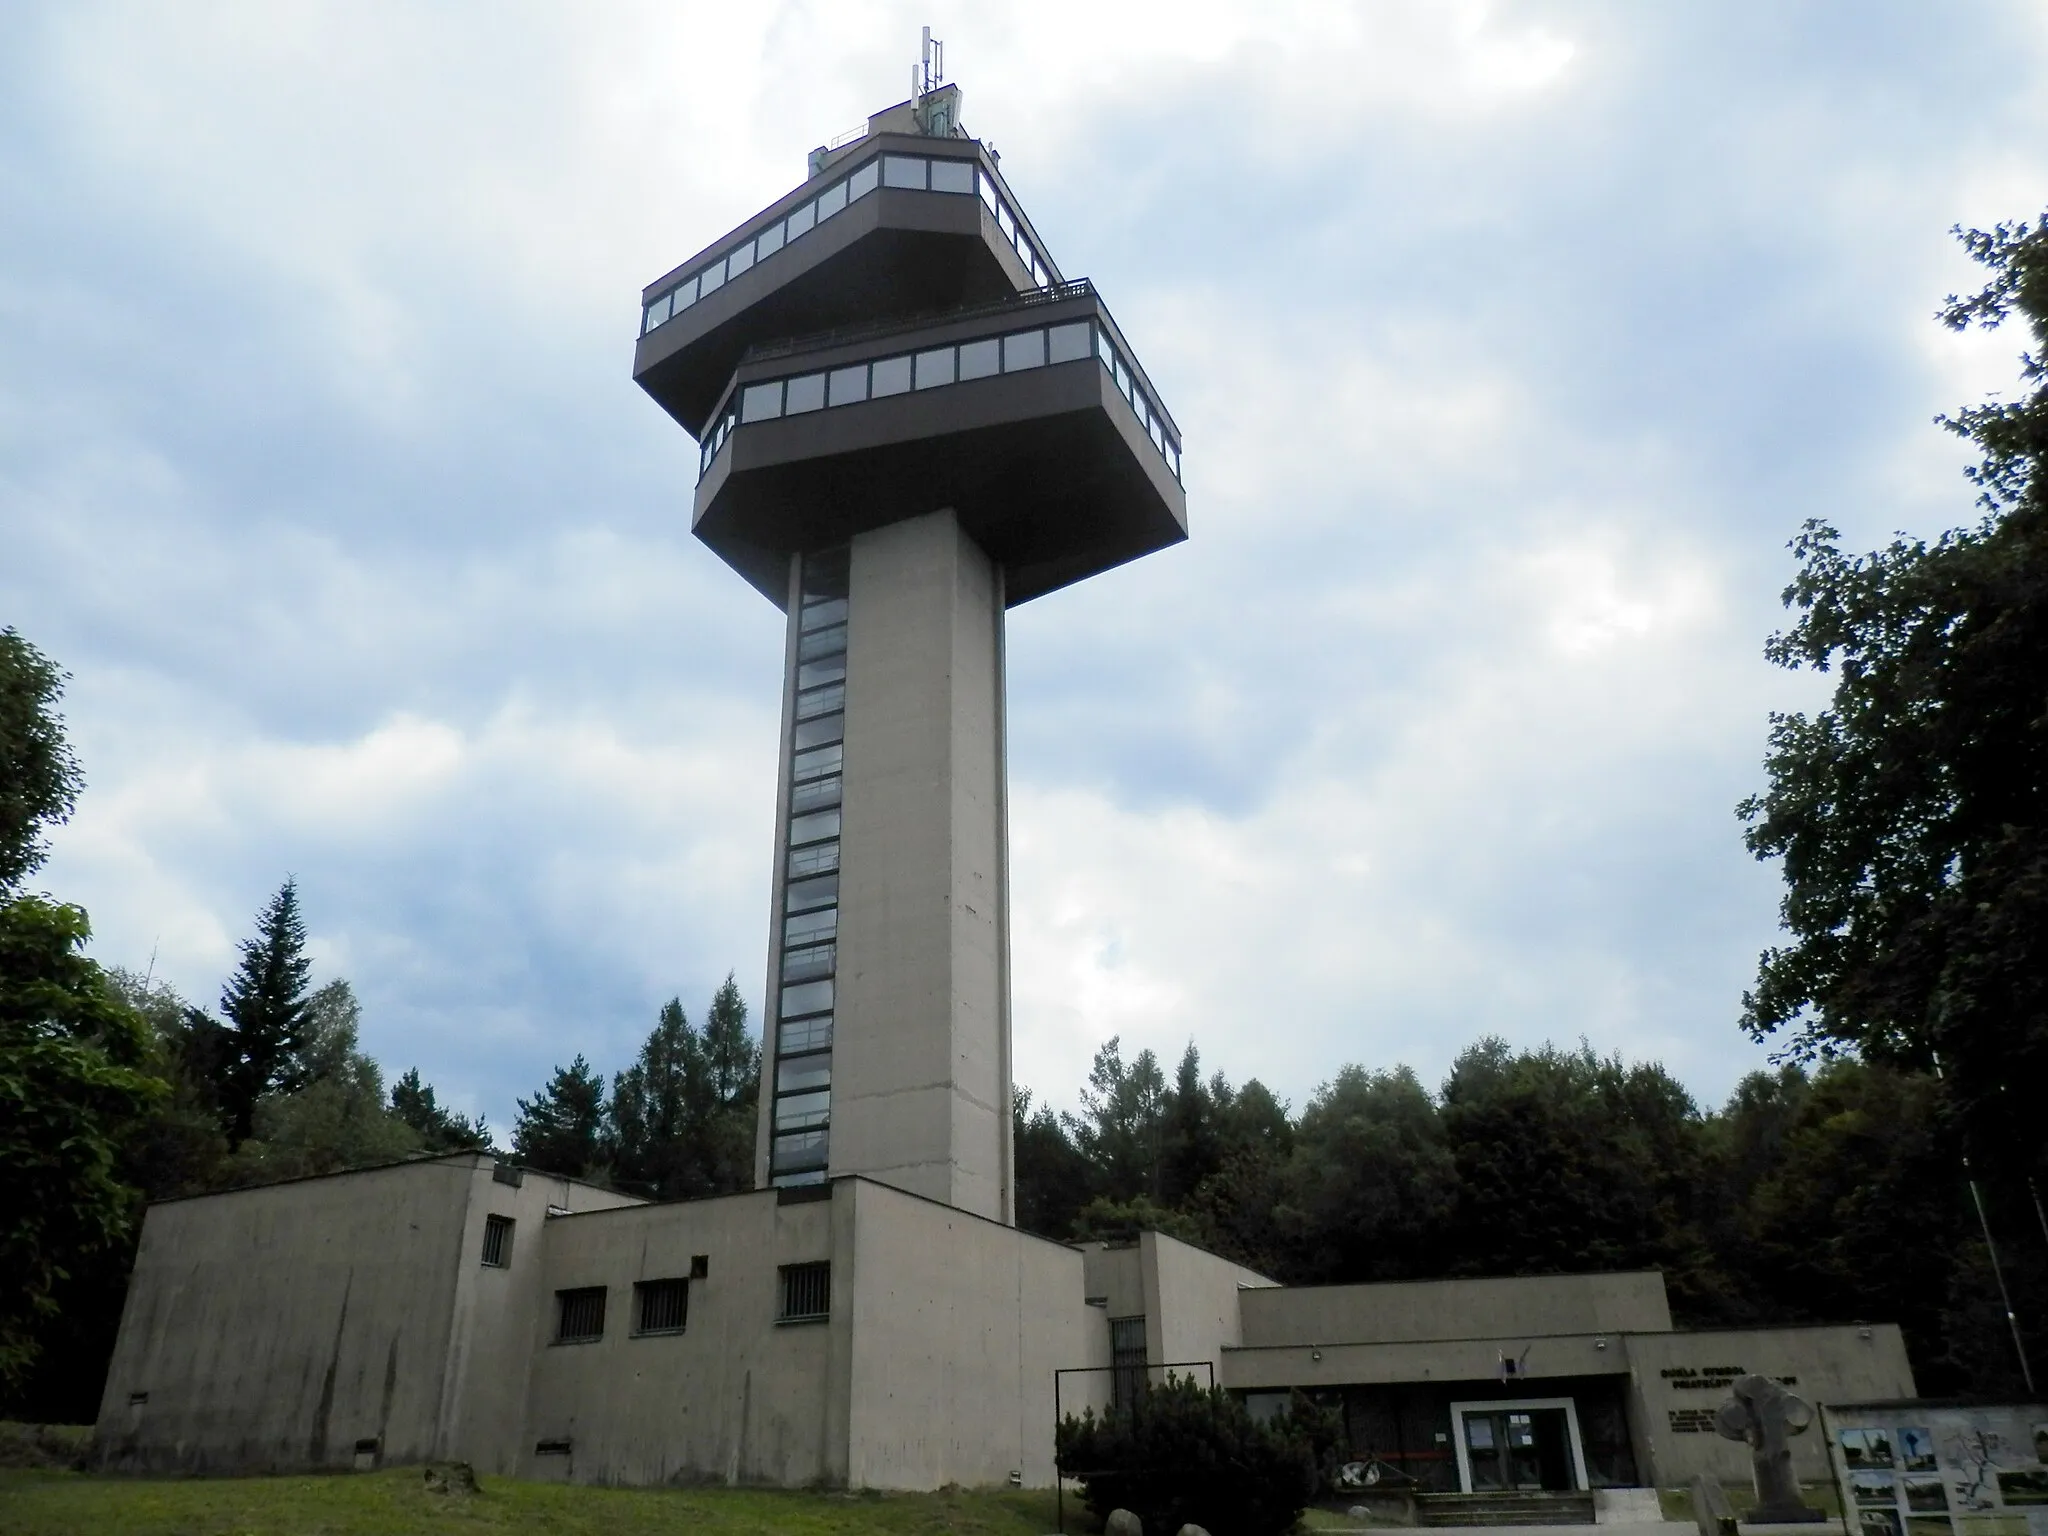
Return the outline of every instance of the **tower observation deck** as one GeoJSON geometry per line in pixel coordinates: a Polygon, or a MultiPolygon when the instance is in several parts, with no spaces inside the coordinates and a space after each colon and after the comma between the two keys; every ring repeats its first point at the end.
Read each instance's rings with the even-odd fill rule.
{"type": "Polygon", "coordinates": [[[1004,676],[1005,609],[1186,538],[1179,431],[1092,284],[1064,277],[983,145],[959,128],[959,88],[935,85],[873,117],[850,145],[813,152],[806,182],[644,289],[634,378],[701,446],[692,528],[715,553],[788,615],[757,1185],[793,1186],[856,1172],[996,1220],[1014,1220],[1004,676]]]}

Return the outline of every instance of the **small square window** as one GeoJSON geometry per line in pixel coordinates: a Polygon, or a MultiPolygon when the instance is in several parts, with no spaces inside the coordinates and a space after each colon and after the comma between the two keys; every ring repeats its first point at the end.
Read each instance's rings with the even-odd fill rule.
{"type": "Polygon", "coordinates": [[[512,1218],[493,1214],[486,1217],[481,1263],[490,1267],[508,1267],[510,1262],[515,1224],[512,1218]]]}
{"type": "Polygon", "coordinates": [[[873,364],[871,395],[876,398],[903,393],[910,390],[912,383],[912,358],[906,356],[880,360],[873,364]]]}
{"type": "Polygon", "coordinates": [[[1035,330],[1003,337],[1003,368],[1005,372],[1019,371],[1043,366],[1046,360],[1044,331],[1035,330]]]}
{"type": "Polygon", "coordinates": [[[779,1093],[802,1093],[829,1089],[831,1077],[831,1059],[829,1055],[821,1053],[780,1060],[777,1067],[776,1088],[779,1093]]]}
{"type": "Polygon", "coordinates": [[[793,760],[793,771],[795,779],[801,781],[825,775],[835,775],[841,773],[843,762],[843,749],[835,744],[799,754],[793,760]]]}
{"type": "Polygon", "coordinates": [[[555,1342],[564,1344],[599,1341],[605,1331],[606,1287],[589,1287],[557,1291],[557,1326],[555,1342]]]}
{"type": "Polygon", "coordinates": [[[996,337],[962,344],[959,349],[958,378],[963,381],[994,375],[1000,369],[1000,342],[996,337]]]}
{"type": "Polygon", "coordinates": [[[954,348],[946,347],[916,354],[915,387],[919,390],[951,384],[955,381],[954,366],[954,348]]]}
{"type": "Polygon", "coordinates": [[[808,812],[822,807],[839,805],[842,793],[842,780],[837,775],[793,785],[790,810],[793,815],[808,812]]]}
{"type": "Polygon", "coordinates": [[[821,1320],[830,1316],[830,1262],[817,1262],[780,1267],[779,1272],[780,1291],[778,1321],[802,1321],[821,1320]]]}
{"type": "Polygon", "coordinates": [[[740,416],[743,422],[751,423],[776,417],[782,413],[782,383],[776,382],[748,386],[742,391],[740,416]]]}
{"type": "Polygon", "coordinates": [[[801,945],[834,938],[836,934],[837,907],[828,907],[820,910],[792,914],[785,920],[784,941],[790,945],[801,945]]]}
{"type": "Polygon", "coordinates": [[[682,1333],[687,1325],[688,1279],[672,1278],[635,1283],[635,1335],[682,1333]]]}
{"type": "Polygon", "coordinates": [[[777,1097],[774,1107],[774,1127],[777,1133],[814,1129],[825,1126],[829,1118],[830,1091],[817,1091],[777,1097]]]}
{"type": "Polygon", "coordinates": [[[751,267],[755,258],[755,248],[753,242],[749,241],[731,252],[726,260],[728,278],[736,278],[751,267]]]}
{"type": "Polygon", "coordinates": [[[764,259],[779,250],[784,242],[784,225],[779,222],[760,233],[756,238],[755,243],[758,260],[764,259]]]}
{"type": "Polygon", "coordinates": [[[867,368],[865,364],[834,370],[830,373],[828,383],[828,403],[833,407],[863,401],[867,396],[867,368]]]}
{"type": "Polygon", "coordinates": [[[833,975],[836,964],[836,943],[828,941],[809,945],[785,949],[782,958],[781,978],[784,983],[797,983],[833,975]]]}
{"type": "Polygon", "coordinates": [[[969,161],[946,159],[936,159],[931,162],[930,177],[930,190],[937,192],[970,195],[975,193],[975,166],[969,161]]]}
{"type": "Polygon", "coordinates": [[[694,303],[698,296],[699,280],[693,276],[682,283],[674,290],[672,314],[679,314],[694,303]]]}
{"type": "Polygon", "coordinates": [[[827,1014],[784,1023],[779,1026],[777,1043],[778,1055],[790,1055],[803,1052],[828,1050],[832,1043],[833,1015],[827,1014]]]}
{"type": "Polygon", "coordinates": [[[785,414],[791,415],[823,409],[825,397],[825,374],[818,373],[787,380],[785,414]]]}
{"type": "Polygon", "coordinates": [[[725,277],[725,266],[722,260],[703,271],[699,276],[698,281],[700,296],[707,296],[721,286],[725,277]]]}
{"type": "Polygon", "coordinates": [[[849,599],[843,596],[835,597],[805,597],[800,613],[800,630],[806,632],[822,629],[828,626],[843,623],[847,616],[849,599]]]}
{"type": "Polygon", "coordinates": [[[842,623],[822,629],[802,634],[799,645],[799,661],[807,661],[830,655],[843,654],[846,649],[847,627],[842,623]]]}
{"type": "Polygon", "coordinates": [[[820,222],[834,215],[845,207],[847,190],[846,183],[842,181],[820,194],[816,201],[817,217],[820,222]]]}
{"type": "Polygon", "coordinates": [[[800,722],[793,728],[793,746],[799,750],[844,741],[844,713],[836,713],[800,722]]]}
{"type": "Polygon", "coordinates": [[[872,160],[853,173],[848,182],[849,192],[849,200],[857,200],[876,189],[879,178],[879,163],[872,160]]]}
{"type": "Polygon", "coordinates": [[[815,203],[807,202],[790,214],[785,221],[786,237],[788,241],[793,241],[813,227],[815,220],[815,203]]]}
{"type": "Polygon", "coordinates": [[[833,982],[826,980],[781,988],[780,1012],[783,1017],[790,1018],[830,1009],[833,1005],[833,982]]]}
{"type": "Polygon", "coordinates": [[[926,188],[926,162],[918,157],[890,155],[883,158],[883,184],[888,187],[921,190],[926,188]]]}
{"type": "Polygon", "coordinates": [[[796,719],[804,720],[843,709],[845,700],[845,684],[841,682],[822,685],[799,693],[796,702],[796,719]]]}
{"type": "Polygon", "coordinates": [[[708,1255],[692,1255],[689,1278],[695,1280],[708,1278],[708,1255]]]}
{"type": "Polygon", "coordinates": [[[839,834],[841,815],[839,809],[835,808],[793,817],[790,825],[789,840],[792,845],[814,842],[826,837],[835,837],[839,834]]]}
{"type": "Polygon", "coordinates": [[[811,878],[791,880],[785,891],[785,910],[792,913],[818,910],[836,905],[838,881],[836,873],[828,873],[811,878]]]}
{"type": "Polygon", "coordinates": [[[670,318],[671,306],[674,295],[671,291],[663,294],[646,308],[643,334],[653,331],[670,318]]]}
{"type": "Polygon", "coordinates": [[[1084,359],[1090,355],[1090,327],[1085,321],[1071,324],[1052,327],[1048,334],[1048,362],[1055,364],[1084,359]]]}

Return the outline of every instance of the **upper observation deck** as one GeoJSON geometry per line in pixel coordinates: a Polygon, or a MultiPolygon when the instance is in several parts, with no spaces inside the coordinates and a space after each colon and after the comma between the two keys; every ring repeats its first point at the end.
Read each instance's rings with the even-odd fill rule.
{"type": "Polygon", "coordinates": [[[698,437],[741,357],[754,344],[879,318],[907,316],[1003,298],[1060,282],[1061,275],[980,141],[881,130],[832,157],[804,184],[644,289],[633,377],[685,430],[698,437]]]}
{"type": "Polygon", "coordinates": [[[1012,606],[1186,538],[1179,432],[1091,284],[1081,280],[911,323],[875,324],[756,348],[741,362],[701,442],[694,526],[699,537],[778,606],[786,602],[788,558],[930,508],[954,507],[962,525],[1005,571],[1005,601],[1012,606]]]}

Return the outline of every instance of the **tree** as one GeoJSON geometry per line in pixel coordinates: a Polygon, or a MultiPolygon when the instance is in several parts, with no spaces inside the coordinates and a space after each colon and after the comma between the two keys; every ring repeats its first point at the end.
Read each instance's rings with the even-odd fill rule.
{"type": "Polygon", "coordinates": [[[1371,1073],[1356,1065],[1345,1067],[1310,1100],[1297,1129],[1289,1171],[1287,1199],[1299,1278],[1328,1282],[1415,1278],[1428,1273],[1457,1204],[1460,1172],[1435,1104],[1409,1067],[1371,1073]]]}
{"type": "Polygon", "coordinates": [[[1032,1091],[1020,1087],[1013,1090],[1013,1147],[1015,1220],[1021,1229],[1063,1240],[1074,1235],[1076,1218],[1087,1201],[1092,1171],[1085,1155],[1074,1145],[1059,1117],[1049,1106],[1032,1107],[1032,1091]]]}
{"type": "Polygon", "coordinates": [[[607,1133],[603,1079],[579,1052],[568,1067],[557,1067],[549,1083],[531,1099],[518,1099],[513,1138],[514,1154],[521,1162],[536,1169],[577,1178],[601,1178],[611,1155],[607,1133]]]}
{"type": "MultiPolygon", "coordinates": [[[[227,1026],[226,1055],[219,1090],[230,1143],[237,1146],[252,1134],[257,1100],[274,1089],[291,1090],[304,1078],[301,1054],[307,1044],[311,1002],[308,990],[310,961],[304,952],[306,937],[294,880],[288,877],[259,915],[257,935],[240,943],[241,965],[222,991],[221,1006],[227,1026]]],[[[207,1023],[194,1020],[194,1029],[204,1035],[207,1023]]]]}
{"type": "Polygon", "coordinates": [[[1711,1307],[1717,1290],[1693,1211],[1701,1184],[1702,1124],[1688,1093],[1659,1066],[1598,1057],[1586,1045],[1569,1052],[1550,1046],[1517,1054],[1498,1038],[1488,1038],[1461,1053],[1443,1090],[1441,1112],[1446,1143],[1457,1165],[1458,1196],[1444,1256],[1452,1272],[1470,1274],[1562,1273],[1658,1266],[1666,1270],[1678,1312],[1711,1307]]]}
{"type": "Polygon", "coordinates": [[[427,1151],[492,1151],[493,1137],[482,1115],[473,1119],[438,1104],[434,1087],[424,1082],[417,1068],[410,1068],[391,1086],[389,1112],[413,1131],[427,1151]]]}
{"type": "Polygon", "coordinates": [[[83,954],[91,930],[84,910],[28,895],[0,903],[0,1392],[11,1397],[23,1387],[39,1350],[39,1332],[57,1315],[59,1287],[104,1255],[122,1250],[137,1206],[137,1192],[119,1177],[123,1133],[168,1091],[146,1072],[149,1039],[141,1018],[120,1002],[100,968],[83,954]]]}
{"type": "Polygon", "coordinates": [[[692,1028],[677,998],[666,1004],[634,1064],[615,1078],[609,1115],[615,1150],[614,1175],[621,1185],[658,1198],[683,1198],[734,1192],[751,1186],[760,1053],[748,1027],[746,1007],[730,974],[713,997],[702,1032],[692,1028]]]}
{"type": "Polygon", "coordinates": [[[1096,1171],[1096,1195],[1120,1203],[1143,1196],[1157,1202],[1161,1195],[1167,1088],[1156,1058],[1149,1049],[1142,1050],[1127,1067],[1121,1058],[1120,1037],[1113,1037],[1097,1051],[1081,1098],[1083,1114],[1067,1119],[1068,1132],[1096,1171]]]}
{"type": "Polygon", "coordinates": [[[53,711],[67,676],[11,627],[0,629],[0,894],[11,889],[41,866],[49,853],[44,828],[67,821],[82,783],[82,772],[65,739],[61,717],[53,711]]]}
{"type": "Polygon", "coordinates": [[[708,1063],[704,1049],[676,997],[664,1005],[634,1065],[615,1077],[611,1103],[611,1121],[616,1150],[613,1172],[621,1186],[657,1198],[678,1196],[690,1179],[696,1114],[710,1090],[708,1063]]]}
{"type": "MultiPolygon", "coordinates": [[[[1793,1052],[1806,1059],[1847,1050],[1910,1070],[1942,1069],[1957,1114],[1986,1168],[2042,1169],[2037,1107],[2048,1099],[2048,477],[2048,364],[2040,353],[2022,353],[2023,398],[1971,407],[1941,421],[1982,453],[1968,477],[1980,488],[1981,521],[1928,542],[1902,537],[1865,557],[1844,557],[1834,528],[1811,520],[1791,546],[1802,567],[1783,596],[1799,617],[1766,646],[1773,663],[1838,673],[1830,706],[1816,715],[1773,714],[1765,791],[1740,805],[1752,853],[1783,862],[1782,921],[1791,941],[1764,953],[1742,1020],[1757,1039],[1791,1027],[1793,1052]]],[[[2017,314],[2040,346],[2048,341],[2048,219],[1958,234],[1992,278],[1979,294],[1949,300],[1940,317],[1951,328],[1995,327],[2017,314]]]]}
{"type": "Polygon", "coordinates": [[[226,1173],[232,1182],[253,1183],[323,1174],[392,1161],[422,1150],[421,1138],[403,1121],[385,1110],[381,1069],[359,1049],[360,1005],[345,979],[325,983],[307,1002],[288,1088],[273,1089],[257,1099],[252,1118],[252,1134],[235,1151],[226,1173]]]}

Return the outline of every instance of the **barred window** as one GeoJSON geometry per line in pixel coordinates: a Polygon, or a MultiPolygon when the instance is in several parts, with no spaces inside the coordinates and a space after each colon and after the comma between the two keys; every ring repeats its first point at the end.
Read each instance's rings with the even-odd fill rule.
{"type": "Polygon", "coordinates": [[[639,1335],[680,1332],[685,1329],[687,1316],[688,1280],[684,1278],[672,1278],[635,1283],[636,1321],[635,1333],[639,1335]]]}
{"type": "Polygon", "coordinates": [[[499,1215],[486,1215],[481,1262],[487,1267],[507,1267],[511,1256],[514,1226],[514,1219],[499,1215]]]}
{"type": "Polygon", "coordinates": [[[780,1293],[778,1321],[824,1320],[830,1314],[830,1262],[826,1261],[784,1266],[779,1269],[780,1293]]]}
{"type": "Polygon", "coordinates": [[[558,1323],[555,1343],[591,1342],[603,1338],[606,1301],[605,1286],[557,1291],[558,1323]]]}

